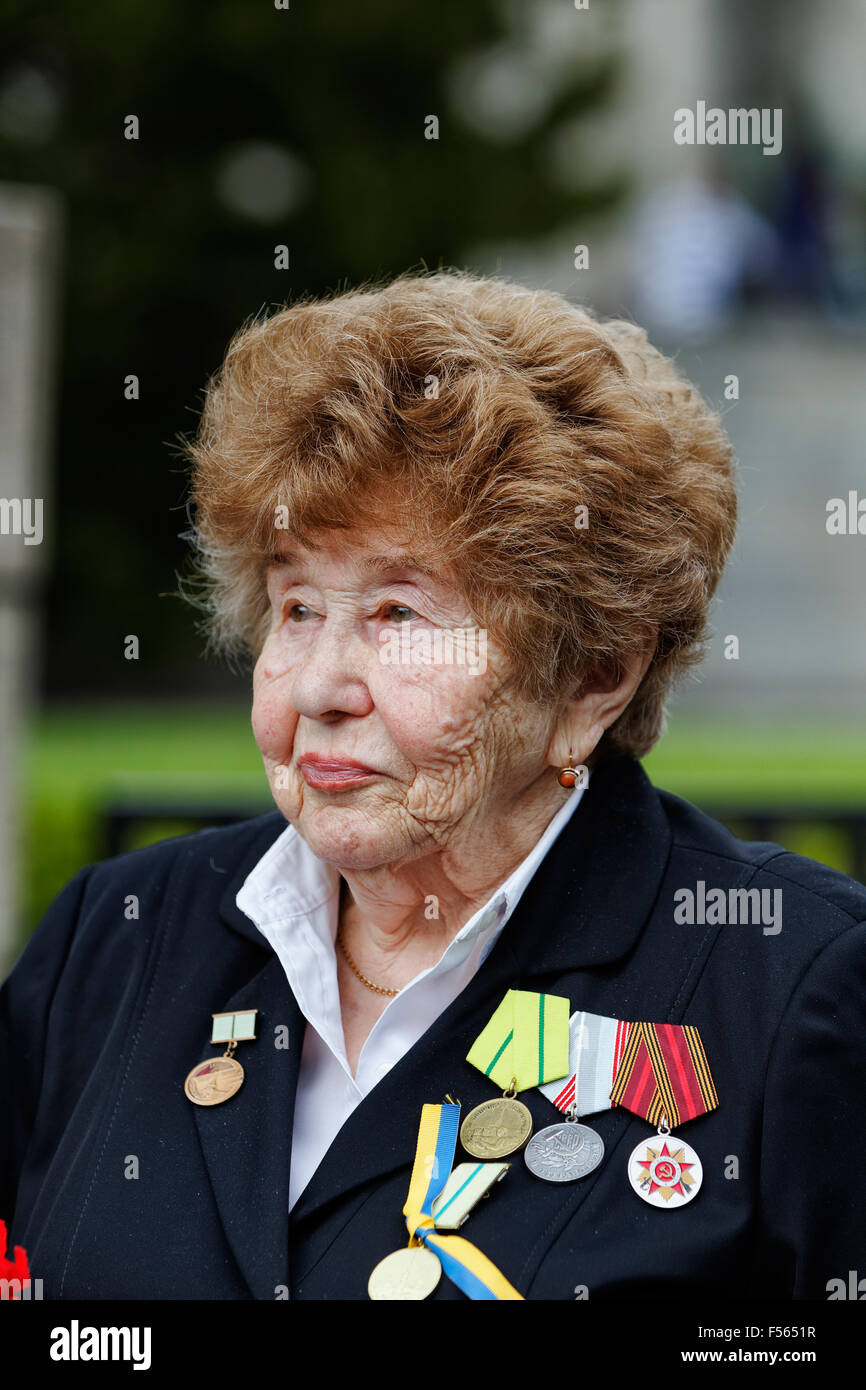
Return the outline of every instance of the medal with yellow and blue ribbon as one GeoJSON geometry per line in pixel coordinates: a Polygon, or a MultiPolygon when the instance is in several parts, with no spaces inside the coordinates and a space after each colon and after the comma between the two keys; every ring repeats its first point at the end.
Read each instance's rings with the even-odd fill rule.
{"type": "Polygon", "coordinates": [[[368,1293],[372,1300],[422,1300],[434,1291],[443,1272],[472,1300],[523,1301],[523,1297],[480,1250],[462,1237],[441,1234],[436,1228],[433,1206],[449,1178],[457,1141],[460,1107],[454,1104],[423,1105],[413,1168],[407,1199],[403,1209],[410,1238],[408,1246],[389,1255],[377,1264],[369,1278],[368,1293]]]}
{"type": "Polygon", "coordinates": [[[463,1149],[479,1159],[494,1159],[503,1157],[522,1149],[532,1132],[532,1117],[527,1107],[515,1099],[517,1092],[559,1079],[568,1074],[570,1001],[564,997],[510,989],[468,1052],[466,1060],[503,1089],[502,1097],[477,1105],[465,1119],[460,1134],[463,1149]]]}

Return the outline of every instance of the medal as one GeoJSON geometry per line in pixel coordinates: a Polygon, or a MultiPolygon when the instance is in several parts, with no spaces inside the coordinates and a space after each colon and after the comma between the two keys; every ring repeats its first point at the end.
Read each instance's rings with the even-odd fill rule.
{"type": "Polygon", "coordinates": [[[481,1104],[473,1109],[463,1122],[460,1133],[461,1144],[468,1153],[480,1159],[497,1159],[511,1154],[524,1147],[532,1131],[532,1118],[528,1108],[515,1098],[517,1092],[562,1078],[567,1073],[569,1052],[568,1000],[562,997],[515,990],[509,990],[467,1055],[467,1060],[503,1089],[502,1097],[481,1104]]]}
{"type": "Polygon", "coordinates": [[[687,1203],[696,1196],[701,1187],[703,1172],[700,1160],[696,1152],[674,1135],[666,1124],[659,1124],[657,1141],[643,1141],[636,1146],[628,1160],[628,1176],[632,1187],[637,1194],[652,1205],[669,1210],[687,1203]]]}
{"type": "Polygon", "coordinates": [[[569,1075],[539,1088],[566,1117],[565,1122],[546,1127],[531,1142],[524,1155],[527,1166],[534,1175],[547,1181],[558,1182],[574,1181],[586,1176],[598,1166],[604,1155],[604,1143],[595,1130],[577,1122],[580,1113],[592,1113],[610,1106],[610,1087],[615,1076],[619,1055],[628,1026],[619,1020],[578,1011],[572,1015],[569,1025],[569,1075]]]}
{"type": "Polygon", "coordinates": [[[598,1166],[604,1155],[604,1143],[595,1130],[578,1122],[576,1108],[573,1109],[566,1121],[549,1126],[538,1132],[531,1140],[524,1154],[526,1165],[535,1176],[551,1182],[570,1182],[585,1177],[598,1166]]]}
{"type": "Polygon", "coordinates": [[[718,1100],[700,1034],[694,1026],[636,1022],[632,1027],[611,1094],[612,1103],[624,1106],[657,1126],[657,1138],[639,1143],[629,1156],[627,1168],[629,1183],[640,1198],[661,1209],[674,1210],[690,1202],[700,1191],[704,1171],[696,1151],[671,1132],[671,1123],[678,1125],[718,1107],[718,1100]]]}
{"type": "MultiPolygon", "coordinates": [[[[423,1105],[408,1195],[403,1210],[409,1235],[408,1247],[391,1253],[377,1264],[368,1280],[368,1296],[374,1300],[420,1300],[429,1296],[437,1287],[442,1271],[472,1300],[523,1301],[522,1296],[480,1250],[460,1236],[441,1234],[436,1227],[433,1209],[452,1176],[452,1164],[457,1141],[460,1107],[454,1102],[442,1105],[423,1105]]],[[[468,1188],[478,1176],[476,1171],[452,1185],[452,1198],[468,1188]]],[[[486,1174],[460,1220],[490,1185],[486,1174]]]]}
{"type": "Polygon", "coordinates": [[[440,1280],[442,1269],[439,1258],[421,1244],[393,1252],[377,1264],[370,1276],[368,1283],[369,1298],[377,1301],[424,1300],[434,1291],[440,1280]]]}
{"type": "Polygon", "coordinates": [[[239,1041],[254,1040],[257,1009],[235,1012],[213,1014],[211,1044],[227,1043],[226,1050],[222,1057],[206,1060],[193,1067],[185,1079],[184,1090],[188,1099],[197,1105],[212,1106],[225,1102],[237,1093],[244,1081],[243,1067],[232,1055],[239,1041]]]}
{"type": "MultiPolygon", "coordinates": [[[[527,1106],[513,1098],[514,1092],[510,1087],[501,1098],[485,1102],[473,1109],[463,1122],[460,1132],[460,1141],[466,1152],[479,1159],[497,1159],[514,1153],[522,1148],[532,1132],[532,1118],[527,1106]]],[[[516,1088],[516,1077],[511,1083],[516,1088]]]]}

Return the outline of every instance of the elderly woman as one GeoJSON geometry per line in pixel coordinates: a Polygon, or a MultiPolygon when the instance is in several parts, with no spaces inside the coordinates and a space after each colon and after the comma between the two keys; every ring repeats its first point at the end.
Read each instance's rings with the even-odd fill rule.
{"type": "Polygon", "coordinates": [[[652,787],[638,760],[661,735],[670,684],[701,657],[709,605],[735,532],[731,450],[716,416],[634,325],[599,320],[555,294],[444,271],[290,306],[239,331],[210,387],[192,456],[200,603],[214,647],[254,656],[252,723],[277,810],[256,819],[175,839],[80,870],[50,908],[3,990],[0,1212],[50,1298],[266,1299],[481,1298],[835,1297],[866,1251],[866,1202],[862,1186],[866,889],[772,844],[744,844],[693,807],[652,787]]]}

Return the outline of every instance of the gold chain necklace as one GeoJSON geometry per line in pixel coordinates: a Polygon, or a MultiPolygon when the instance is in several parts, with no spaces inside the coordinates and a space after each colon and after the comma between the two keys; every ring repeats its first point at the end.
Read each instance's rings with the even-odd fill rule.
{"type": "Polygon", "coordinates": [[[354,961],[345,944],[343,937],[342,924],[339,924],[337,934],[337,942],[351,971],[365,987],[378,994],[389,997],[394,997],[400,993],[399,989],[386,988],[376,984],[363,975],[354,961]]]}

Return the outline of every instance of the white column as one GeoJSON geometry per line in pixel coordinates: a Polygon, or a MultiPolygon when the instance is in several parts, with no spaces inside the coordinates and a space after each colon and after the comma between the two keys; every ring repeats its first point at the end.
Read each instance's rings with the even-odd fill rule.
{"type": "Polygon", "coordinates": [[[41,589],[55,523],[49,490],[49,458],[54,410],[58,259],[62,209],[58,195],[48,188],[0,183],[0,975],[10,968],[20,919],[25,789],[22,782],[21,743],[37,700],[36,677],[41,631],[41,589]],[[36,498],[42,501],[42,540],[38,542],[36,498]]]}

